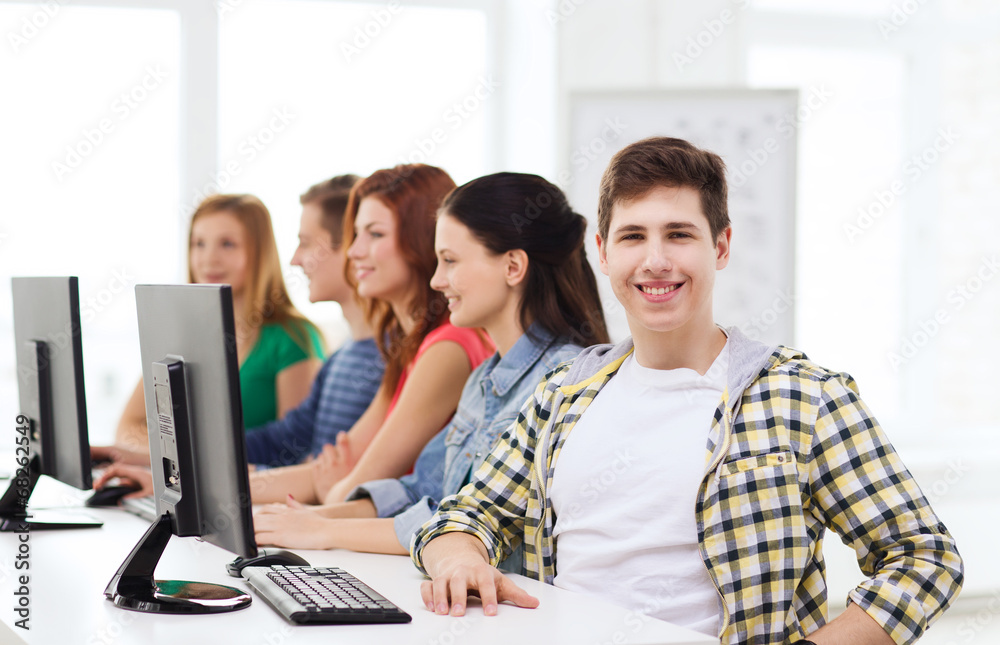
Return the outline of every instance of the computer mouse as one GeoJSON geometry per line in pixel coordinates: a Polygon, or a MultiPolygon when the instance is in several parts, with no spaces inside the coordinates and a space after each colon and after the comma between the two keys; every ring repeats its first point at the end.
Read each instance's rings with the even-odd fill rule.
{"type": "Polygon", "coordinates": [[[286,566],[310,566],[308,561],[293,552],[282,549],[258,549],[258,556],[250,558],[237,558],[226,566],[228,574],[233,577],[241,577],[242,570],[246,567],[266,567],[275,565],[286,566]]]}
{"type": "Polygon", "coordinates": [[[116,506],[124,496],[139,489],[138,485],[118,484],[116,485],[108,485],[96,490],[85,502],[86,505],[92,507],[99,507],[116,506]]]}

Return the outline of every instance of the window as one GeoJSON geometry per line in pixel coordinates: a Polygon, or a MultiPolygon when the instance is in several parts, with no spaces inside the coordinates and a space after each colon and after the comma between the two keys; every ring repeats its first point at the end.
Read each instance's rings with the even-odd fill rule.
{"type": "MultiPolygon", "coordinates": [[[[0,194],[0,267],[0,334],[13,338],[9,275],[76,275],[80,276],[88,408],[92,443],[110,442],[121,410],[140,375],[133,284],[183,282],[186,278],[186,237],[190,214],[202,197],[213,192],[252,192],[271,209],[281,260],[287,264],[295,247],[300,209],[297,196],[315,182],[346,171],[362,174],[401,162],[428,162],[447,169],[458,183],[497,169],[497,126],[502,94],[496,70],[506,55],[490,49],[494,41],[487,15],[497,9],[492,3],[450,2],[442,8],[433,3],[224,1],[212,3],[167,0],[160,9],[87,7],[85,2],[32,4],[0,1],[0,84],[15,89],[17,100],[0,102],[0,116],[10,125],[2,135],[4,189],[0,194]]],[[[328,341],[335,347],[345,329],[336,304],[308,304],[306,282],[298,269],[289,268],[286,278],[296,304],[328,331],[328,341]]],[[[17,409],[13,346],[0,342],[1,407],[11,419],[17,409]]]]}
{"type": "MultiPolygon", "coordinates": [[[[487,172],[487,113],[494,108],[498,85],[487,66],[487,25],[484,11],[395,4],[269,1],[246,4],[220,16],[218,189],[223,192],[252,192],[261,198],[271,211],[281,258],[287,263],[295,248],[300,208],[297,196],[312,184],[335,175],[350,172],[364,176],[378,169],[401,163],[419,162],[442,166],[459,184],[487,172]]],[[[308,304],[307,284],[299,269],[289,267],[286,280],[297,306],[332,333],[331,324],[340,318],[336,304],[308,304]]]]}
{"type": "Polygon", "coordinates": [[[92,441],[109,441],[124,403],[140,376],[133,284],[144,282],[172,282],[180,273],[178,246],[183,234],[177,218],[178,188],[179,81],[180,22],[173,11],[4,3],[0,5],[0,25],[5,37],[0,50],[0,86],[15,89],[0,104],[0,119],[5,124],[0,159],[4,187],[0,194],[0,275],[0,365],[3,417],[12,420],[18,408],[9,277],[15,275],[79,275],[88,412],[92,441]]]}

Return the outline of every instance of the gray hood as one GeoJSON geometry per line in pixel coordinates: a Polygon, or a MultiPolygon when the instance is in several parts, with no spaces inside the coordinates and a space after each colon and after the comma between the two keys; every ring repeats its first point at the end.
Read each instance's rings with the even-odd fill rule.
{"type": "MultiPolygon", "coordinates": [[[[730,394],[730,401],[733,408],[738,404],[743,392],[757,377],[763,369],[769,367],[771,357],[778,347],[750,339],[739,328],[735,327],[722,328],[729,338],[730,353],[727,383],[730,394]]],[[[592,346],[584,350],[577,356],[562,382],[562,387],[572,387],[592,377],[603,368],[633,351],[633,341],[630,337],[616,344],[605,344],[592,346]]]]}

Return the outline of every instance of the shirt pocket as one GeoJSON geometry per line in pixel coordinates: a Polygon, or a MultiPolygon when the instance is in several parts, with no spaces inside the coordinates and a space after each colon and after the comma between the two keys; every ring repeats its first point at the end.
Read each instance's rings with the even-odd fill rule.
{"type": "Polygon", "coordinates": [[[749,471],[756,471],[762,469],[781,467],[788,465],[794,466],[796,462],[790,450],[745,457],[722,463],[720,476],[724,477],[745,473],[749,476],[754,476],[749,471]]]}
{"type": "Polygon", "coordinates": [[[796,461],[791,451],[785,450],[738,458],[722,464],[716,483],[717,488],[713,511],[722,513],[713,520],[726,519],[740,537],[736,540],[746,545],[756,543],[762,537],[772,540],[775,536],[804,535],[804,527],[802,523],[802,492],[796,461]]]}
{"type": "Polygon", "coordinates": [[[450,423],[450,427],[445,437],[445,445],[449,447],[456,447],[464,445],[468,439],[469,435],[474,431],[476,424],[472,418],[459,409],[453,417],[450,423]]]}
{"type": "Polygon", "coordinates": [[[486,433],[484,445],[485,450],[490,451],[496,444],[499,437],[516,423],[517,415],[505,416],[503,418],[495,419],[490,425],[486,433]]]}

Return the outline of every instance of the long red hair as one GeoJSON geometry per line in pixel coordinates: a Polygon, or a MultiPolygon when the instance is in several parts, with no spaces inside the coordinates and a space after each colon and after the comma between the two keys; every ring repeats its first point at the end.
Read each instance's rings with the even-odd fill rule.
{"type": "MultiPolygon", "coordinates": [[[[370,299],[364,302],[366,317],[375,333],[375,340],[386,366],[383,379],[384,390],[391,395],[395,390],[406,366],[414,357],[424,338],[447,318],[447,302],[444,296],[430,287],[430,281],[436,267],[434,244],[436,214],[443,198],[457,185],[443,169],[424,164],[407,164],[377,171],[354,186],[351,192],[344,218],[344,242],[350,244],[355,238],[354,225],[361,200],[372,196],[393,212],[397,229],[396,238],[399,252],[411,270],[413,296],[409,313],[418,323],[409,334],[405,333],[391,306],[384,300],[370,299]]],[[[345,265],[345,277],[352,288],[357,286],[347,261],[345,265]]]]}

